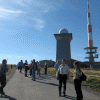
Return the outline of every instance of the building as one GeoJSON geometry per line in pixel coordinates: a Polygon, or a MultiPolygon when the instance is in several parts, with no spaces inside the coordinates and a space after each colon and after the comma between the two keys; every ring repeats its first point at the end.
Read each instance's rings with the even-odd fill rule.
{"type": "Polygon", "coordinates": [[[39,61],[39,62],[42,68],[43,66],[44,68],[45,63],[47,63],[48,67],[53,67],[55,63],[54,61],[50,60],[43,60],[39,61]]]}
{"type": "Polygon", "coordinates": [[[68,33],[68,30],[66,29],[61,29],[59,32],[59,34],[54,34],[55,37],[57,41],[56,44],[57,42],[56,53],[56,62],[58,59],[61,63],[62,59],[66,59],[67,61],[66,62],[70,67],[71,65],[71,54],[70,43],[72,39],[72,33],[68,33]]]}

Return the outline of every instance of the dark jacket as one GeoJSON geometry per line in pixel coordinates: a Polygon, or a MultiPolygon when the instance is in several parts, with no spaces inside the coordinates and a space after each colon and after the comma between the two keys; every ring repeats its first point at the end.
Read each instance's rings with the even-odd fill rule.
{"type": "Polygon", "coordinates": [[[24,66],[25,70],[29,70],[28,64],[26,63],[24,63],[24,66]]]}

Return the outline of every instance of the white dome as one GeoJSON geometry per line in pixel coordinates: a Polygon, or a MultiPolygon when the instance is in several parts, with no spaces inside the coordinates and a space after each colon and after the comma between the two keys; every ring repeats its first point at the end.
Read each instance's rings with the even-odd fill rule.
{"type": "Polygon", "coordinates": [[[59,32],[59,34],[68,33],[68,30],[66,29],[61,29],[59,32]]]}

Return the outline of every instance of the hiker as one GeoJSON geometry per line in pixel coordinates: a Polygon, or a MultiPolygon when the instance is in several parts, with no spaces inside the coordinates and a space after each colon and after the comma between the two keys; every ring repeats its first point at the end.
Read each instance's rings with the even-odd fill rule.
{"type": "Polygon", "coordinates": [[[22,73],[23,61],[21,60],[18,64],[20,71],[20,73],[22,73]]]}
{"type": "Polygon", "coordinates": [[[37,62],[36,64],[35,59],[33,59],[32,70],[32,80],[35,81],[35,72],[37,68],[37,62]]]}
{"type": "Polygon", "coordinates": [[[8,72],[7,60],[5,58],[2,62],[0,73],[0,82],[1,84],[0,88],[0,92],[1,94],[5,94],[5,92],[3,90],[6,85],[6,72],[8,72]]]}
{"type": "Polygon", "coordinates": [[[68,65],[66,64],[66,60],[64,59],[62,59],[62,63],[59,67],[58,69],[59,75],[59,96],[61,96],[62,82],[64,85],[63,92],[63,96],[67,95],[66,94],[66,82],[68,78],[69,80],[69,75],[70,71],[68,65]]]}
{"type": "Polygon", "coordinates": [[[37,62],[37,76],[39,74],[40,77],[40,65],[38,61],[37,62]]]}
{"type": "Polygon", "coordinates": [[[25,77],[29,77],[27,75],[27,71],[29,70],[28,65],[28,63],[26,59],[24,64],[25,72],[25,77]]]}
{"type": "Polygon", "coordinates": [[[58,69],[61,64],[58,59],[54,66],[56,70],[57,72],[58,70],[58,69]]]}
{"type": "Polygon", "coordinates": [[[12,68],[12,63],[11,65],[11,70],[12,68]]]}
{"type": "Polygon", "coordinates": [[[58,73],[58,69],[61,64],[59,61],[58,59],[54,66],[56,71],[56,77],[58,73]]]}
{"type": "Polygon", "coordinates": [[[29,66],[30,72],[30,77],[32,74],[32,69],[33,61],[31,59],[31,62],[29,66]]]}
{"type": "Polygon", "coordinates": [[[45,72],[45,74],[47,74],[47,70],[48,66],[46,62],[44,66],[45,72]]]}
{"type": "Polygon", "coordinates": [[[75,69],[73,74],[74,84],[75,89],[77,97],[77,100],[82,100],[83,96],[81,88],[81,82],[82,82],[79,78],[81,75],[81,70],[80,69],[77,61],[74,62],[74,67],[75,69]]]}

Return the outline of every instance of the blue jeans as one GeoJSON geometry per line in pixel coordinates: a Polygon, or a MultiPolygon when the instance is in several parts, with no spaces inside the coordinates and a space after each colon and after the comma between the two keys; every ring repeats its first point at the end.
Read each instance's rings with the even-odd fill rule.
{"type": "Polygon", "coordinates": [[[22,66],[18,67],[20,68],[20,72],[22,72],[22,66]]]}
{"type": "Polygon", "coordinates": [[[35,80],[35,70],[32,70],[32,79],[35,80]]]}

